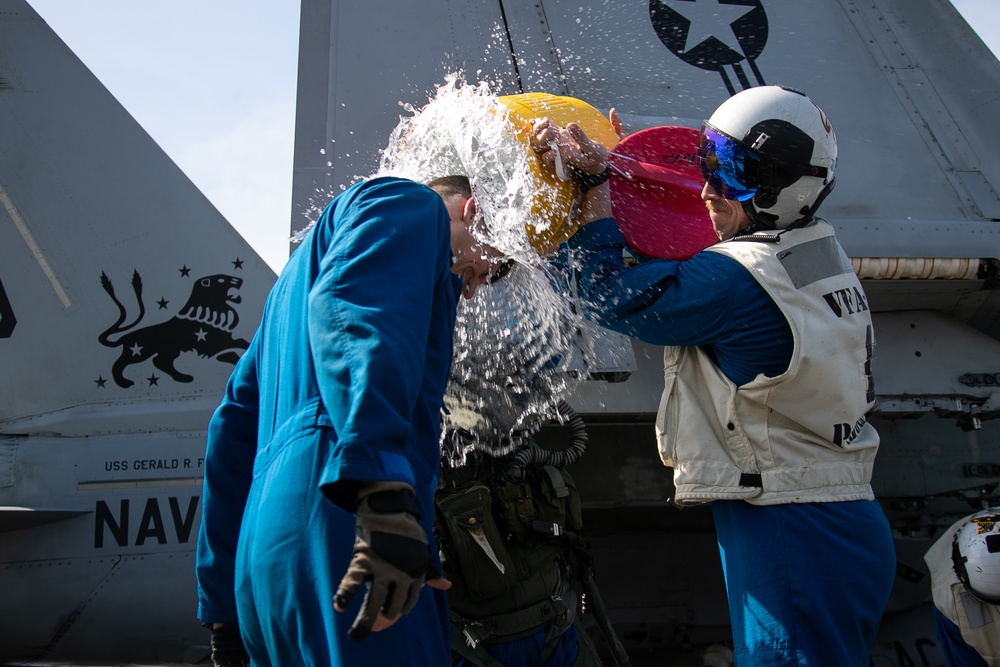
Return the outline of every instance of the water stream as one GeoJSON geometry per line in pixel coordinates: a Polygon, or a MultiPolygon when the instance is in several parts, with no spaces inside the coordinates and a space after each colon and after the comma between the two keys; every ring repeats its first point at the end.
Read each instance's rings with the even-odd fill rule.
{"type": "Polygon", "coordinates": [[[445,175],[458,174],[469,176],[485,222],[482,241],[498,249],[515,261],[515,267],[503,281],[478,288],[475,298],[460,302],[452,369],[446,397],[444,456],[451,464],[461,464],[469,452],[479,450],[498,457],[514,449],[556,415],[556,405],[584,379],[582,369],[590,352],[590,339],[581,332],[580,319],[562,276],[530,245],[524,225],[529,220],[541,231],[550,223],[532,212],[532,198],[540,188],[551,187],[531,176],[526,148],[517,138],[505,108],[483,83],[473,87],[454,77],[422,109],[409,108],[392,135],[382,157],[378,174],[404,177],[423,182],[445,175]]]}

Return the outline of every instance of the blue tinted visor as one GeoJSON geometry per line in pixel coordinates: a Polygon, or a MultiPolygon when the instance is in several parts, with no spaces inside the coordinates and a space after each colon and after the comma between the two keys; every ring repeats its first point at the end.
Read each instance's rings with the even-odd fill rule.
{"type": "Polygon", "coordinates": [[[704,125],[701,132],[699,154],[699,164],[704,178],[709,185],[724,198],[737,201],[747,201],[755,195],[759,187],[757,176],[761,158],[757,153],[732,139],[704,125]]]}

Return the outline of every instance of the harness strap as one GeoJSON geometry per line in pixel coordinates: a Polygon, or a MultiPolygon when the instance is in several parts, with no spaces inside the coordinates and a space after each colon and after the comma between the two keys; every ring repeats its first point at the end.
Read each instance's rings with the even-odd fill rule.
{"type": "Polygon", "coordinates": [[[475,640],[470,636],[465,634],[467,627],[457,617],[453,612],[452,615],[451,647],[453,651],[473,664],[477,667],[505,667],[486,651],[483,643],[479,640],[475,640]]]}
{"type": "Polygon", "coordinates": [[[547,598],[532,605],[512,612],[497,614],[476,619],[467,619],[452,611],[452,620],[458,624],[464,640],[473,645],[483,642],[507,641],[533,634],[555,620],[566,617],[570,610],[562,599],[547,598]]]}
{"type": "Polygon", "coordinates": [[[550,465],[546,465],[543,469],[548,476],[556,497],[560,498],[568,496],[570,492],[563,476],[558,469],[550,465]]]}

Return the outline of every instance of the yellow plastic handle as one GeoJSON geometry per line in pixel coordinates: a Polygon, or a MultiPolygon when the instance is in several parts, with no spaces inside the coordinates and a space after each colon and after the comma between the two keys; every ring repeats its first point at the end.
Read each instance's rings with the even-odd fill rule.
{"type": "Polygon", "coordinates": [[[561,180],[542,167],[541,163],[531,147],[531,133],[534,119],[547,118],[561,126],[575,121],[590,138],[601,143],[610,151],[616,146],[619,140],[610,121],[593,106],[576,98],[540,93],[525,93],[500,97],[499,101],[506,107],[516,133],[528,152],[529,167],[536,184],[535,193],[532,198],[532,220],[525,223],[529,240],[535,249],[542,251],[565,241],[574,234],[578,227],[570,218],[574,200],[579,194],[571,180],[561,180]]]}

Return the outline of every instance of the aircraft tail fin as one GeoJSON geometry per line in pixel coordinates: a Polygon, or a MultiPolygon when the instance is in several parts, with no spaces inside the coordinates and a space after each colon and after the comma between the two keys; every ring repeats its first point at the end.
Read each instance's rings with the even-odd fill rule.
{"type": "Polygon", "coordinates": [[[68,434],[139,429],[136,411],[146,414],[141,427],[148,431],[152,412],[153,428],[204,427],[208,406],[216,402],[235,361],[246,347],[275,274],[61,40],[24,0],[0,0],[0,125],[17,130],[0,132],[0,352],[5,378],[0,388],[0,432],[68,434]]]}

